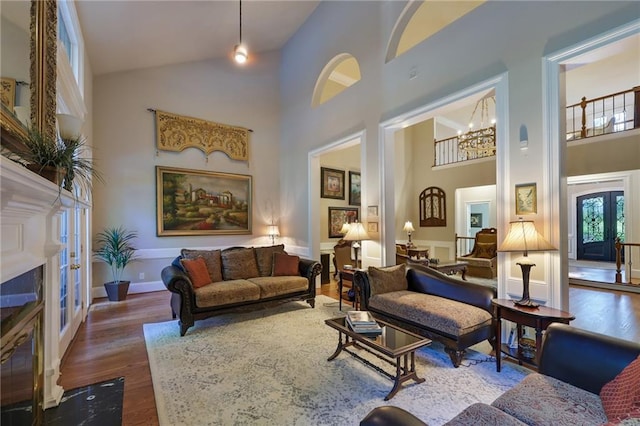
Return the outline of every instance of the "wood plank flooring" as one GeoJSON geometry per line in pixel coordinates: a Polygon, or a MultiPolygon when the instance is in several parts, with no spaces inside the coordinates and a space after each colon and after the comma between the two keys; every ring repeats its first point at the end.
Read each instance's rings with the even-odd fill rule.
{"type": "MultiPolygon", "coordinates": [[[[109,302],[105,299],[95,300],[86,321],[81,327],[62,363],[60,383],[66,390],[121,376],[125,377],[123,416],[123,425],[158,425],[158,420],[150,372],[142,328],[143,323],[170,321],[169,291],[151,293],[129,295],[124,302],[109,302]]],[[[570,310],[577,318],[572,325],[626,339],[640,341],[640,294],[636,294],[578,287],[570,287],[570,310]]],[[[320,293],[334,299],[338,297],[337,283],[333,280],[328,284],[322,285],[320,293]]]]}

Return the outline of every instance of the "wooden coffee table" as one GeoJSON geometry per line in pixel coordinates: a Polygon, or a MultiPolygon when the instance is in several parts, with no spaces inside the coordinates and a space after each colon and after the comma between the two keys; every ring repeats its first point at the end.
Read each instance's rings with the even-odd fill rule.
{"type": "Polygon", "coordinates": [[[409,380],[413,380],[417,383],[422,383],[426,379],[418,377],[415,368],[415,351],[424,346],[431,344],[431,340],[382,321],[377,321],[383,329],[383,333],[375,337],[369,337],[352,331],[346,322],[345,317],[339,317],[325,320],[325,324],[339,331],[338,345],[334,353],[329,357],[328,361],[335,359],[343,350],[394,381],[393,387],[384,400],[388,401],[399,391],[401,384],[409,380]],[[396,367],[395,376],[389,373],[347,348],[353,346],[373,354],[378,358],[396,367]]]}
{"type": "Polygon", "coordinates": [[[468,262],[457,262],[449,260],[435,264],[430,263],[428,266],[439,271],[445,274],[451,275],[461,271],[461,278],[466,281],[466,274],[468,262]]]}

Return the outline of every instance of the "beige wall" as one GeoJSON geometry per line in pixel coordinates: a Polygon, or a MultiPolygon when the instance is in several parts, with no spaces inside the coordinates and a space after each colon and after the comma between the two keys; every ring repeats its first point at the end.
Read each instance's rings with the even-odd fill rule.
{"type": "MultiPolygon", "coordinates": [[[[106,179],[106,185],[97,185],[94,191],[93,230],[94,234],[105,227],[122,225],[139,233],[136,243],[140,259],[125,270],[125,279],[162,288],[160,272],[183,247],[225,247],[235,245],[267,245],[271,241],[264,233],[273,213],[284,239],[289,231],[286,222],[281,222],[279,170],[281,166],[280,139],[280,107],[278,73],[279,53],[270,53],[257,57],[253,66],[239,69],[226,58],[102,75],[94,78],[93,103],[94,120],[93,139],[97,164],[106,179]],[[252,235],[156,237],[156,166],[162,166],[250,175],[253,183],[252,235]],[[155,142],[154,115],[147,108],[152,108],[226,124],[250,128],[249,162],[234,161],[219,151],[208,156],[193,147],[180,152],[157,151],[155,142]],[[145,279],[138,278],[143,272],[145,279]]],[[[94,262],[93,285],[99,286],[109,279],[103,264],[94,262]]]]}
{"type": "Polygon", "coordinates": [[[433,143],[434,139],[433,120],[429,120],[405,130],[411,147],[411,162],[407,164],[411,177],[411,189],[408,193],[410,207],[406,219],[398,217],[396,223],[396,233],[403,238],[407,235],[401,230],[405,220],[411,220],[416,230],[411,239],[417,240],[454,241],[456,212],[455,195],[456,189],[474,186],[491,185],[496,183],[496,167],[494,159],[451,167],[432,168],[434,157],[433,143]],[[420,227],[418,202],[420,193],[429,186],[436,186],[442,188],[446,195],[446,213],[447,225],[443,227],[420,227]]]}
{"type": "Polygon", "coordinates": [[[575,176],[625,170],[634,170],[640,168],[640,130],[636,130],[629,132],[624,136],[619,134],[615,134],[599,137],[597,142],[579,144],[576,142],[570,144],[567,150],[567,176],[575,176]]]}
{"type": "Polygon", "coordinates": [[[345,199],[341,200],[337,199],[321,198],[320,203],[321,216],[320,223],[321,248],[325,250],[330,249],[339,241],[339,238],[329,238],[328,233],[328,207],[342,207],[359,208],[359,222],[364,220],[363,214],[366,214],[366,210],[363,212],[359,205],[349,205],[349,171],[356,172],[360,172],[360,143],[348,148],[340,149],[330,152],[321,156],[320,161],[321,166],[345,171],[345,199]]]}

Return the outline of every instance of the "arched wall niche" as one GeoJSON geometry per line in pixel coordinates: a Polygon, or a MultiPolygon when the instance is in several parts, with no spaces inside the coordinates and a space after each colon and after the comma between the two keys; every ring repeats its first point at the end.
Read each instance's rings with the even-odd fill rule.
{"type": "Polygon", "coordinates": [[[361,79],[360,67],[356,58],[352,55],[348,53],[341,53],[332,58],[322,70],[316,82],[312,98],[312,108],[324,103],[348,88],[361,79]]]}

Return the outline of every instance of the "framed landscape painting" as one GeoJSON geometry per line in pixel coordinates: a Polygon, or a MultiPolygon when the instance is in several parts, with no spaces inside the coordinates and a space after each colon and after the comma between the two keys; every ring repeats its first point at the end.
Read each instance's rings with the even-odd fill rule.
{"type": "Polygon", "coordinates": [[[251,234],[252,200],[252,176],[156,166],[157,204],[157,236],[163,236],[251,234]]]}
{"type": "Polygon", "coordinates": [[[329,168],[321,167],[321,198],[327,198],[338,199],[345,200],[345,174],[344,170],[333,169],[329,168]]]}
{"type": "Polygon", "coordinates": [[[343,223],[351,223],[357,221],[359,216],[358,213],[358,208],[345,207],[347,208],[339,207],[328,207],[328,230],[329,238],[340,238],[344,235],[340,233],[343,223]]]}

